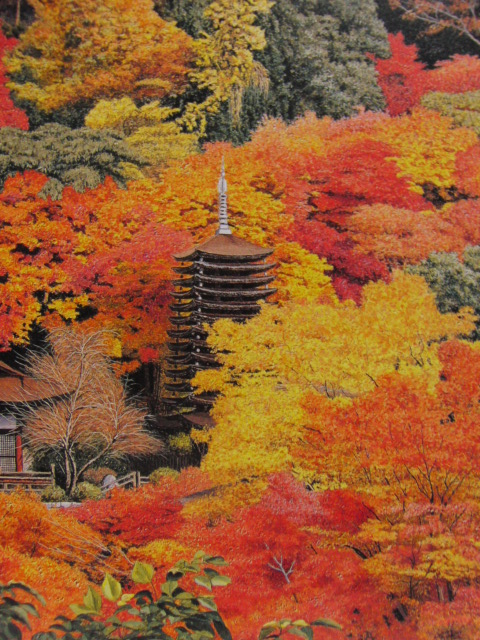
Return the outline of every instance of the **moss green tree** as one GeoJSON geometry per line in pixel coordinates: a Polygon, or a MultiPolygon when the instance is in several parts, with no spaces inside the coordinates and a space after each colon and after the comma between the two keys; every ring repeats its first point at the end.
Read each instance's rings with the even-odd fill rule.
{"type": "Polygon", "coordinates": [[[4,184],[6,178],[27,170],[35,170],[51,178],[41,193],[45,197],[49,195],[56,199],[60,198],[64,186],[71,185],[80,193],[89,188],[94,188],[104,181],[106,176],[111,176],[119,186],[124,186],[128,178],[141,177],[139,167],[147,162],[126,144],[120,135],[110,131],[94,131],[88,128],[74,129],[58,124],[47,124],[34,131],[25,131],[9,128],[0,129],[0,187],[4,184]]]}
{"type": "Polygon", "coordinates": [[[421,101],[422,105],[429,109],[437,111],[443,115],[451,117],[454,121],[456,125],[471,128],[480,136],[480,91],[472,91],[463,93],[453,94],[438,92],[429,93],[423,97],[421,101]]]}
{"type": "Polygon", "coordinates": [[[366,54],[373,54],[381,58],[389,55],[387,32],[377,16],[375,2],[371,0],[336,1],[330,0],[277,0],[269,12],[259,14],[255,23],[265,33],[266,46],[254,52],[255,60],[265,68],[269,79],[268,93],[253,86],[245,88],[239,120],[234,121],[226,105],[222,105],[218,113],[208,118],[207,132],[210,139],[227,139],[243,143],[265,115],[280,117],[290,122],[308,110],[313,111],[319,116],[328,115],[338,118],[353,115],[360,106],[370,110],[381,110],[384,106],[383,96],[377,84],[374,64],[366,54]]]}
{"type": "MultiPolygon", "coordinates": [[[[443,313],[457,312],[464,307],[471,307],[477,316],[480,317],[480,246],[466,248],[462,262],[456,253],[435,252],[420,264],[408,268],[409,272],[423,276],[435,294],[438,308],[443,313]]],[[[478,321],[477,323],[477,331],[471,336],[477,340],[479,336],[478,321]]]]}

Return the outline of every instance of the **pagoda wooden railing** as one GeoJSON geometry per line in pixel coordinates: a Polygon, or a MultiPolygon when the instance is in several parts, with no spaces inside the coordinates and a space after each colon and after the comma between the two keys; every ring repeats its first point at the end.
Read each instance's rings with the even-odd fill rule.
{"type": "Polygon", "coordinates": [[[47,487],[54,484],[54,475],[50,472],[0,472],[0,491],[9,492],[19,489],[23,489],[33,491],[40,493],[47,487]]]}

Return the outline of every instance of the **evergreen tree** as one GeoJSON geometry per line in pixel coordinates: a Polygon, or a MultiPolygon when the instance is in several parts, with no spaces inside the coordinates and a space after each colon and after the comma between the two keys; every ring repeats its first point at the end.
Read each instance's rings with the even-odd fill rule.
{"type": "Polygon", "coordinates": [[[6,127],[0,130],[0,189],[8,177],[27,170],[33,170],[48,176],[50,180],[41,192],[43,196],[61,197],[64,186],[71,185],[78,192],[94,188],[104,181],[106,176],[111,176],[119,186],[125,186],[126,179],[141,176],[138,167],[147,163],[127,146],[121,136],[108,131],[95,131],[85,128],[73,130],[59,124],[48,124],[32,132],[6,127]]]}
{"type": "Polygon", "coordinates": [[[198,38],[202,31],[208,31],[208,22],[204,16],[204,12],[212,0],[155,0],[154,5],[155,11],[165,20],[175,21],[178,27],[194,38],[198,38]]]}
{"type": "Polygon", "coordinates": [[[303,103],[307,109],[313,110],[319,115],[330,115],[336,117],[351,116],[359,106],[374,110],[382,109],[384,105],[381,92],[376,82],[376,77],[373,62],[366,57],[368,53],[383,57],[389,56],[389,49],[385,27],[377,17],[375,3],[371,0],[306,0],[300,4],[301,13],[299,17],[303,37],[301,49],[303,60],[308,59],[313,71],[303,93],[303,103]]]}
{"type": "MultiPolygon", "coordinates": [[[[466,248],[462,263],[456,253],[450,253],[434,252],[419,265],[408,267],[407,272],[423,276],[435,294],[438,308],[443,313],[457,312],[463,307],[471,307],[478,317],[480,312],[480,245],[466,248]]],[[[477,331],[472,337],[477,340],[480,334],[479,324],[477,321],[477,331]]]]}

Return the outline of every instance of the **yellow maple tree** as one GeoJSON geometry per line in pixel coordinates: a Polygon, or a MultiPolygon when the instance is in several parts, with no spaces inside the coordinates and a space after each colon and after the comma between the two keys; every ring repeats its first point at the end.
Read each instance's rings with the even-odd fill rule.
{"type": "Polygon", "coordinates": [[[458,314],[439,314],[434,299],[423,278],[396,272],[391,283],[371,283],[365,287],[363,305],[359,308],[353,302],[323,304],[295,298],[281,306],[265,306],[260,315],[243,325],[225,319],[214,323],[208,340],[223,367],[198,373],[194,380],[199,392],[215,392],[219,394],[212,412],[216,425],[211,431],[194,433],[194,438],[208,443],[208,452],[202,465],[211,476],[224,482],[234,482],[246,478],[263,477],[275,471],[286,471],[303,465],[302,454],[296,456],[308,422],[302,400],[311,393],[330,402],[348,403],[354,397],[375,389],[381,376],[395,372],[403,376],[423,379],[430,387],[437,380],[439,371],[438,346],[443,339],[473,331],[473,316],[467,309],[458,314]],[[233,453],[231,448],[232,440],[237,444],[233,453]]]}
{"type": "Polygon", "coordinates": [[[201,90],[207,92],[207,98],[202,102],[188,104],[182,117],[182,121],[189,131],[197,130],[201,133],[205,132],[207,116],[217,113],[223,103],[228,102],[234,119],[238,120],[244,90],[249,86],[254,85],[265,91],[268,87],[268,76],[265,68],[254,59],[253,52],[263,49],[266,45],[265,37],[262,29],[254,24],[258,14],[267,14],[273,4],[267,0],[215,0],[205,9],[204,16],[211,24],[211,32],[202,34],[194,43],[195,59],[195,67],[189,74],[190,80],[201,90]]]}

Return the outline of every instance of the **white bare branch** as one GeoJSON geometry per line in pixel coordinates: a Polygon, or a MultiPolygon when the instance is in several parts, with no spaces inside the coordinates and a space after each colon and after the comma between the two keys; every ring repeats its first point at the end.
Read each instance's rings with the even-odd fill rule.
{"type": "Polygon", "coordinates": [[[121,381],[116,377],[108,354],[109,344],[109,334],[103,330],[90,334],[77,334],[65,329],[58,329],[50,335],[48,349],[30,354],[27,367],[28,375],[41,383],[53,395],[38,406],[26,405],[23,417],[25,424],[24,434],[27,446],[35,454],[53,451],[61,453],[67,481],[67,491],[71,493],[82,473],[102,458],[120,458],[128,454],[138,456],[145,455],[160,450],[160,442],[144,429],[145,412],[130,400],[121,381]]]}

